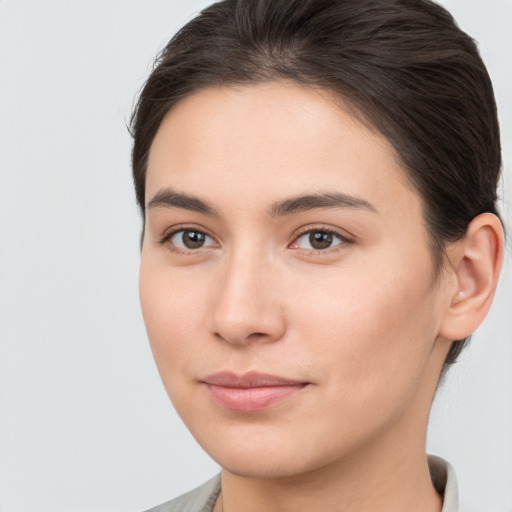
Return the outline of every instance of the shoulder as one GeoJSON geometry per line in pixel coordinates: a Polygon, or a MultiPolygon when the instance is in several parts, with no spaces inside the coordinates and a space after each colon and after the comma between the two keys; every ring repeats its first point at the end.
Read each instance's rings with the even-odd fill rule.
{"type": "Polygon", "coordinates": [[[219,474],[199,487],[172,500],[146,511],[147,512],[212,512],[217,498],[220,492],[221,482],[221,478],[219,474]]]}

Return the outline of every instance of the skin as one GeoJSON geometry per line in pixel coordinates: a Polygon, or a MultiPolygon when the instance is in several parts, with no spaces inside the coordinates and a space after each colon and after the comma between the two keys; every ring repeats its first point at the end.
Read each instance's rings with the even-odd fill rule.
{"type": "Polygon", "coordinates": [[[431,484],[425,452],[427,418],[450,341],[467,336],[488,311],[501,261],[499,223],[486,214],[473,224],[474,235],[449,248],[450,263],[436,276],[424,224],[421,198],[408,184],[398,158],[387,139],[352,116],[327,92],[284,82],[233,88],[210,88],[181,101],[164,119],[150,150],[146,189],[146,220],[140,272],[141,302],[150,342],[163,383],[180,416],[205,450],[222,466],[222,505],[224,511],[308,511],[320,509],[334,511],[440,511],[443,503],[431,484]],[[298,392],[260,411],[232,411],[216,404],[204,383],[205,376],[228,370],[240,375],[253,370],[308,383],[298,392]],[[356,202],[285,211],[283,202],[301,196],[327,193],[347,195],[356,202]],[[204,233],[204,245],[189,249],[183,243],[183,229],[204,233]],[[327,238],[332,230],[332,245],[321,250],[311,244],[310,232],[327,238]],[[200,209],[189,196],[202,200],[200,209]]]}

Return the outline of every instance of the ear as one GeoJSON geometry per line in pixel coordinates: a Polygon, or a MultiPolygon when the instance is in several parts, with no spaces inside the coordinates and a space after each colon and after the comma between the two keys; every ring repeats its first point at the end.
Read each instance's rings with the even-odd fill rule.
{"type": "Polygon", "coordinates": [[[449,302],[443,318],[439,334],[448,340],[459,340],[470,336],[481,324],[489,311],[494,295],[503,260],[504,246],[504,234],[502,224],[498,217],[490,213],[485,213],[476,217],[469,225],[465,237],[454,244],[449,250],[449,264],[453,271],[453,285],[450,289],[449,296],[449,302]]]}

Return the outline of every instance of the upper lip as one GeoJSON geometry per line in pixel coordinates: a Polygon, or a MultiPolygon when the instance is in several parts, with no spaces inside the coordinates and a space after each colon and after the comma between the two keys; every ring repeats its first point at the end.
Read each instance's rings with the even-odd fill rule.
{"type": "Polygon", "coordinates": [[[238,388],[269,387],[276,386],[294,386],[308,384],[306,382],[273,375],[254,372],[249,372],[242,375],[238,375],[229,371],[223,371],[207,376],[202,382],[211,385],[238,388]]]}

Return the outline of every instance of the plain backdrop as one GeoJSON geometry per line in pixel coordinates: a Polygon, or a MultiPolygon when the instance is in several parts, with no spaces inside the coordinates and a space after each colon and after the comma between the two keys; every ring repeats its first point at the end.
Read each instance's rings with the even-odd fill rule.
{"type": "MultiPolygon", "coordinates": [[[[135,96],[151,68],[152,58],[172,34],[209,2],[194,0],[122,0],[75,2],[64,0],[1,0],[0,5],[0,508],[1,512],[140,511],[194,487],[218,471],[218,467],[202,452],[180,421],[167,398],[153,362],[139,308],[137,289],[140,221],[132,189],[129,160],[131,142],[126,127],[135,96]]],[[[456,367],[452,370],[434,405],[428,442],[429,450],[450,460],[457,470],[462,504],[467,512],[512,512],[512,278],[509,251],[505,270],[491,314],[456,367]]],[[[494,82],[500,111],[504,150],[503,214],[512,233],[512,168],[512,0],[444,0],[462,27],[477,40],[494,82]]]]}

